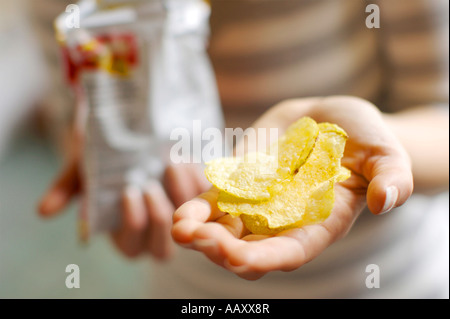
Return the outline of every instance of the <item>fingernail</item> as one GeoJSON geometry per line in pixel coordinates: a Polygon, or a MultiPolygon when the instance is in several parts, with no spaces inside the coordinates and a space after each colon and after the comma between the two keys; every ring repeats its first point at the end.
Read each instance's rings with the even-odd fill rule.
{"type": "Polygon", "coordinates": [[[384,205],[380,214],[384,214],[392,210],[394,207],[397,201],[398,197],[398,189],[394,186],[389,186],[386,190],[386,196],[384,205]]]}

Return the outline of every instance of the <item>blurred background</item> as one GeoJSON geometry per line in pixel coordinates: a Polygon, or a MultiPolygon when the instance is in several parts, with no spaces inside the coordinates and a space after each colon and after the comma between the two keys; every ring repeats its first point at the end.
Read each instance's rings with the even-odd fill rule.
{"type": "MultiPolygon", "coordinates": [[[[148,259],[129,260],[119,254],[111,244],[107,236],[98,236],[88,244],[79,243],[77,233],[77,206],[74,202],[67,211],[57,217],[44,221],[36,213],[37,204],[61,165],[67,138],[74,98],[66,85],[60,61],[59,49],[54,35],[53,20],[74,0],[0,0],[0,298],[147,298],[151,292],[152,265],[148,259]],[[81,270],[81,289],[67,289],[65,281],[68,274],[64,271],[69,264],[77,264],[81,270]]],[[[252,98],[260,92],[270,92],[267,105],[279,100],[279,88],[285,85],[284,80],[274,86],[275,80],[255,81],[251,74],[252,63],[244,59],[240,63],[249,67],[249,74],[243,82],[237,81],[244,71],[225,63],[221,70],[226,70],[231,76],[222,78],[224,84],[220,89],[230,96],[244,92],[242,105],[248,104],[247,96],[252,98]],[[271,90],[263,90],[255,83],[262,86],[271,90]]],[[[258,33],[257,28],[252,28],[248,34],[241,37],[241,43],[250,39],[261,42],[264,50],[266,37],[255,37],[252,32],[258,33]]],[[[225,44],[238,47],[235,34],[242,34],[238,26],[230,37],[225,31],[225,44]]],[[[242,119],[242,108],[236,107],[228,115],[231,120],[229,127],[235,127],[232,116],[242,119]]],[[[365,44],[357,39],[354,44],[365,50],[352,50],[351,53],[366,52],[365,44]]],[[[372,73],[362,68],[362,75],[372,79],[372,73]]],[[[235,12],[223,10],[233,22],[235,12]]],[[[341,79],[335,77],[336,90],[340,90],[341,79]]],[[[249,112],[251,120],[255,117],[254,108],[249,112]]],[[[218,42],[214,48],[219,52],[222,44],[218,42]]],[[[358,86],[349,84],[349,93],[358,86]]],[[[448,88],[438,87],[442,91],[448,95],[448,88]]],[[[325,78],[334,73],[326,70],[325,78]]],[[[319,73],[315,82],[321,84],[319,73]]],[[[381,77],[374,76],[375,81],[381,81],[381,77]]],[[[253,41],[246,47],[252,49],[253,41]]],[[[219,25],[220,19],[216,18],[215,22],[219,25]]],[[[219,4],[226,6],[225,0],[219,4]]],[[[291,92],[296,97],[296,90],[291,92]]]]}
{"type": "Polygon", "coordinates": [[[65,132],[61,125],[69,116],[72,100],[59,64],[59,53],[53,30],[53,19],[65,10],[70,1],[60,0],[0,0],[0,289],[0,298],[140,298],[146,296],[149,288],[149,280],[143,280],[143,276],[148,276],[149,260],[128,261],[117,253],[106,236],[100,236],[86,246],[77,241],[77,214],[75,202],[65,214],[44,222],[36,213],[36,205],[60,166],[63,150],[60,146],[65,132]],[[66,275],[65,269],[68,264],[76,264],[81,268],[81,289],[68,289],[65,285],[66,275]],[[51,132],[44,128],[42,122],[53,123],[51,132]]]}

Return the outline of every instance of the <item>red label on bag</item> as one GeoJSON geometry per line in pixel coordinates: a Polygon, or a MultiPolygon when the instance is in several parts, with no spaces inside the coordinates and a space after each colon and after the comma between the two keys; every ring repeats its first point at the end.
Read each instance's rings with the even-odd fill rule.
{"type": "Polygon", "coordinates": [[[133,34],[104,34],[93,37],[85,43],[78,45],[72,50],[66,46],[62,47],[62,56],[65,68],[66,79],[72,84],[77,83],[79,75],[82,70],[102,70],[112,74],[125,77],[129,75],[130,71],[138,64],[138,47],[136,39],[133,34]]]}

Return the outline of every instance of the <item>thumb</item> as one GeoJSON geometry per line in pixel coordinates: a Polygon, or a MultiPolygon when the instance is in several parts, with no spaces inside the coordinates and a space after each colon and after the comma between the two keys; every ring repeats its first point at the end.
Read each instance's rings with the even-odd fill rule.
{"type": "Polygon", "coordinates": [[[368,161],[370,167],[369,172],[369,184],[367,192],[367,200],[368,206],[372,213],[377,214],[383,214],[388,212],[392,209],[401,205],[411,196],[413,189],[413,179],[410,160],[406,153],[396,149],[392,149],[382,156],[375,156],[373,161],[368,161]]]}
{"type": "Polygon", "coordinates": [[[71,161],[64,167],[47,192],[43,197],[38,206],[38,214],[44,217],[50,217],[55,215],[68,205],[70,201],[75,195],[79,193],[81,187],[78,163],[77,161],[71,161]]]}

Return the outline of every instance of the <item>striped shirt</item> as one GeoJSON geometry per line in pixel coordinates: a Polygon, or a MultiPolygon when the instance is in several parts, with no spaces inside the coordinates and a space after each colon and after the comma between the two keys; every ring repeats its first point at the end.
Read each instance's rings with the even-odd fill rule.
{"type": "Polygon", "coordinates": [[[420,104],[437,103],[448,103],[448,0],[381,0],[377,1],[345,0],[212,0],[210,53],[226,115],[239,119],[245,114],[249,114],[249,120],[283,99],[309,96],[354,95],[371,101],[384,111],[394,111],[420,104]],[[376,3],[380,10],[380,29],[366,27],[366,5],[376,3]]]}

